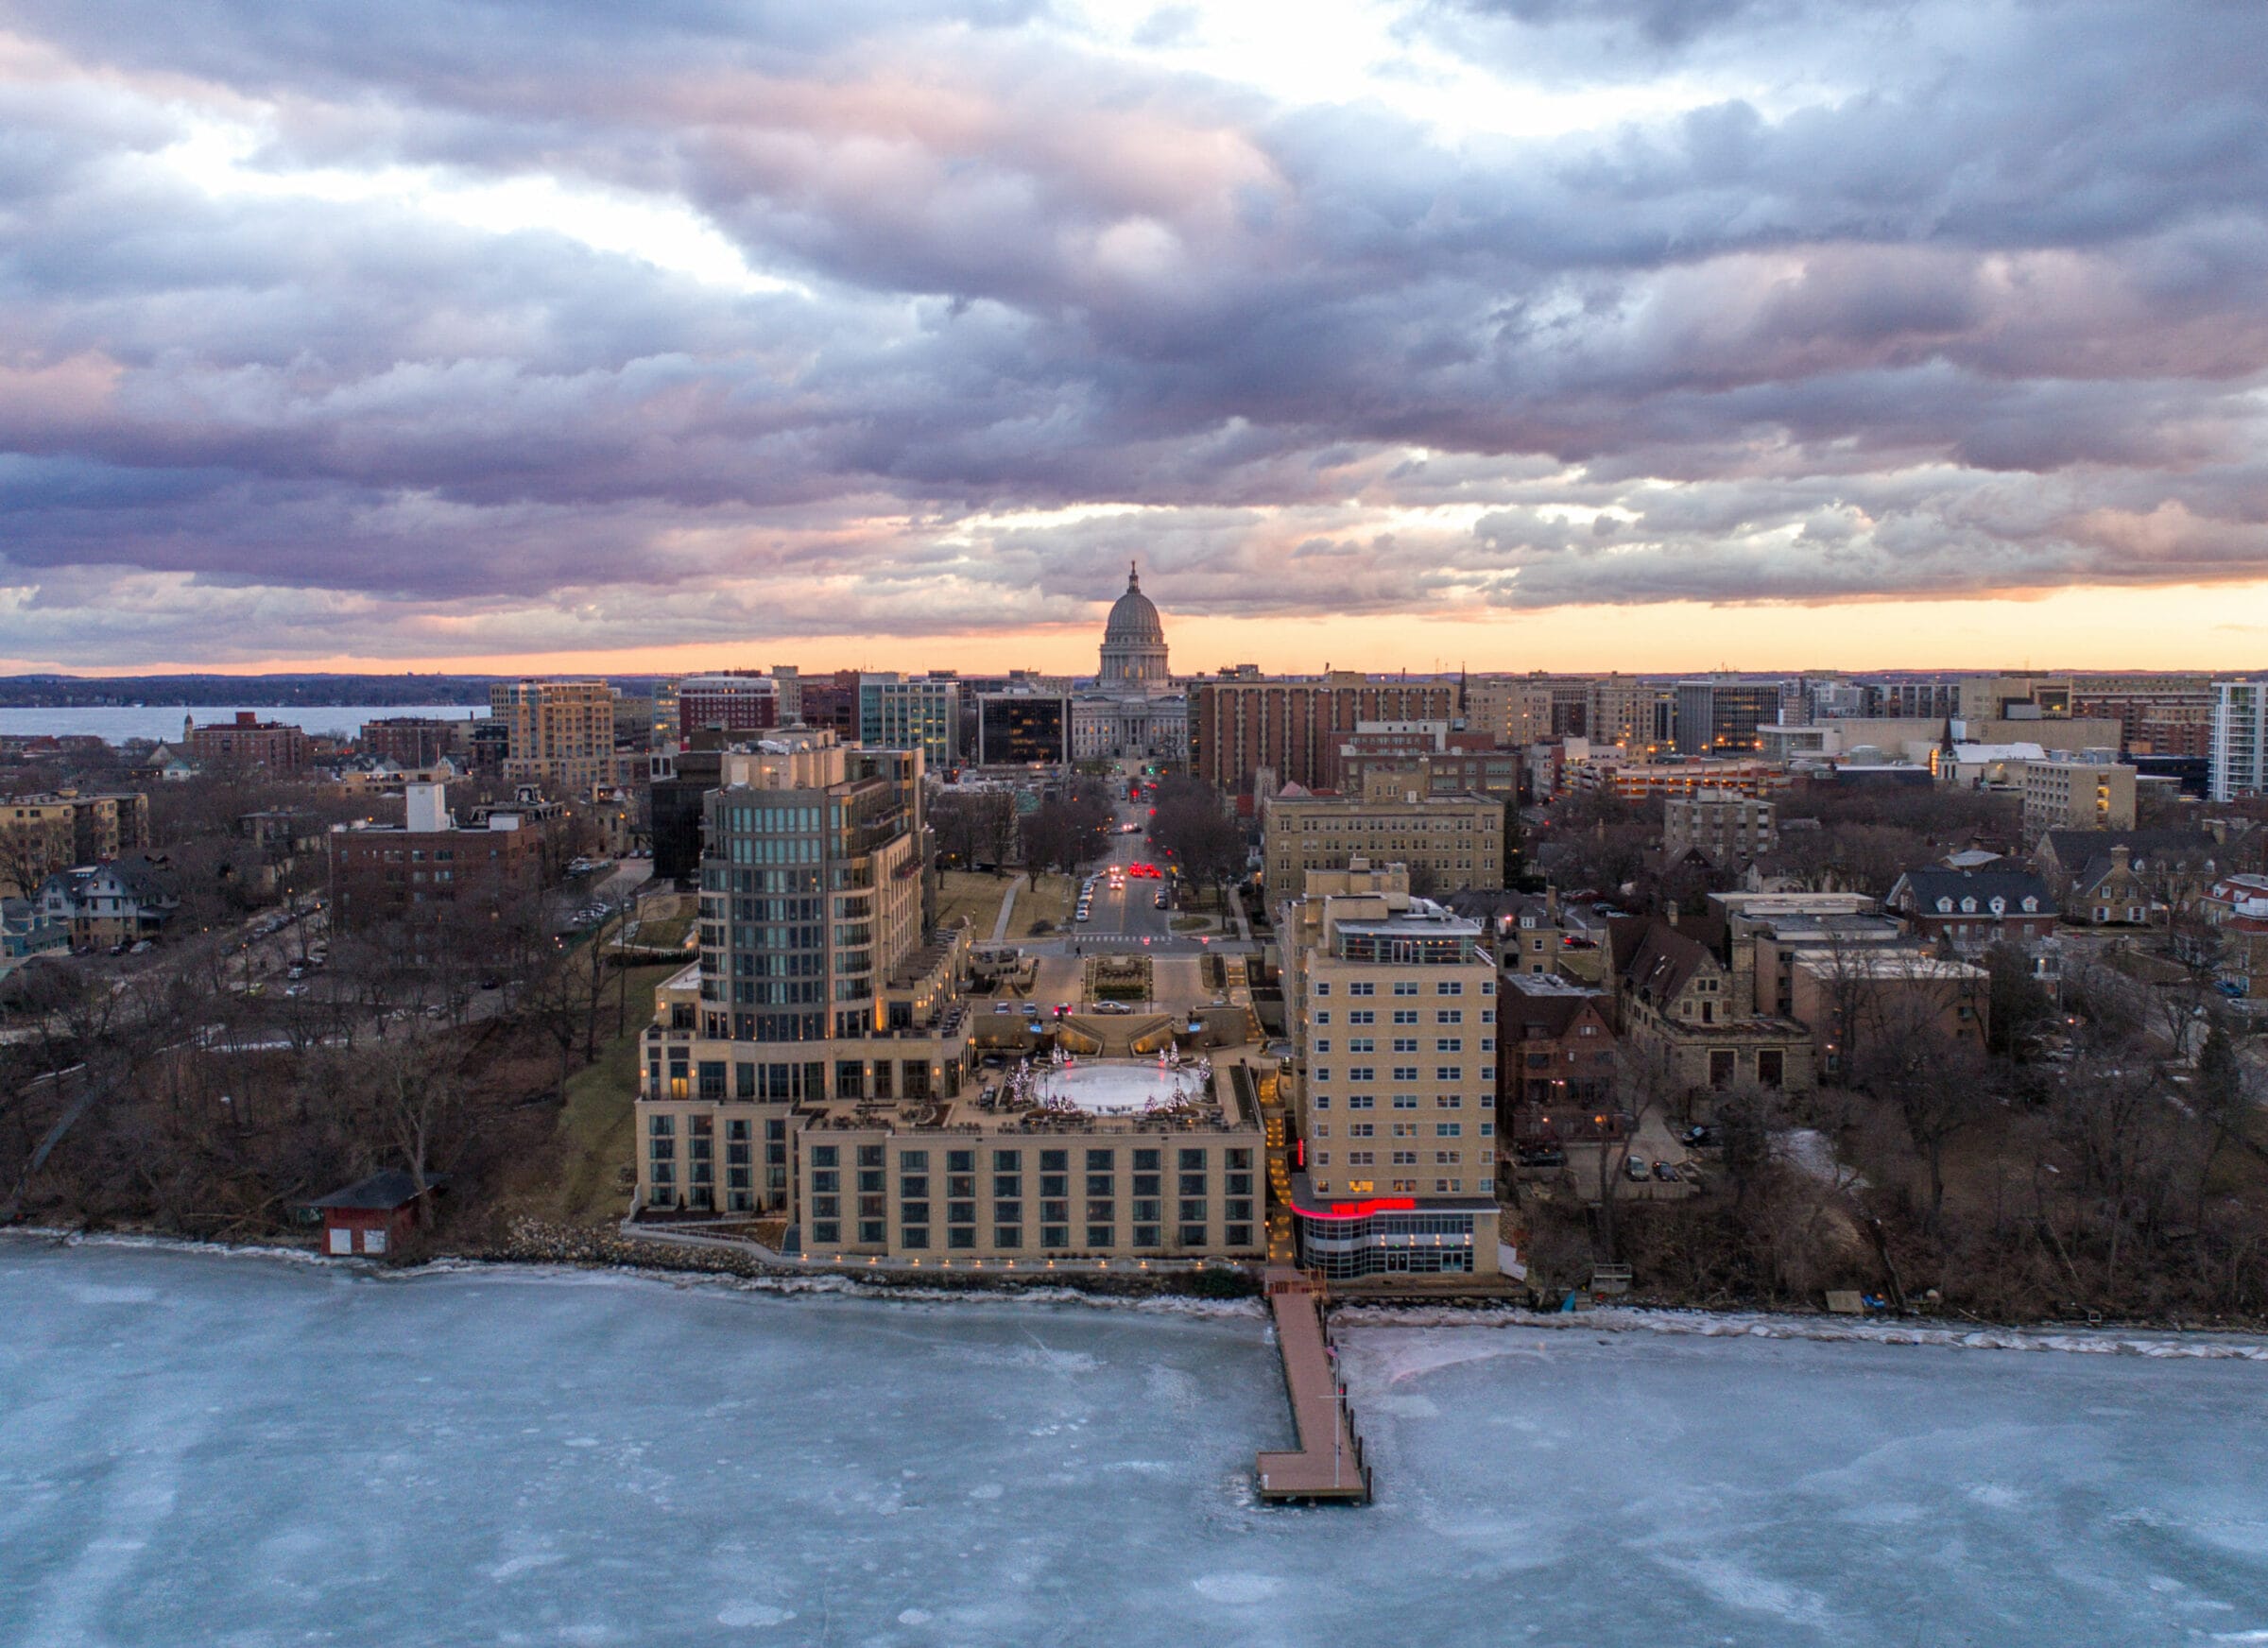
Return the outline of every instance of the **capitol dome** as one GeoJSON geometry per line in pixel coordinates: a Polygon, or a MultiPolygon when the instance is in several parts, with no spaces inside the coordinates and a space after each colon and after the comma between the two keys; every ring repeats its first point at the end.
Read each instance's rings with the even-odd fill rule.
{"type": "Polygon", "coordinates": [[[1130,564],[1127,588],[1109,610],[1100,654],[1099,686],[1105,691],[1142,696],[1163,692],[1170,686],[1167,648],[1160,618],[1156,606],[1140,591],[1138,570],[1130,564]]]}

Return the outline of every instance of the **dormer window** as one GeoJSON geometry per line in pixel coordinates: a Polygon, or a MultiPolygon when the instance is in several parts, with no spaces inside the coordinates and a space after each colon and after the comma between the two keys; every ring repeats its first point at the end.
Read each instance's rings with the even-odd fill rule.
{"type": "Polygon", "coordinates": [[[2004,898],[2000,896],[1994,896],[1989,902],[1989,908],[1991,913],[1996,916],[2004,915],[2006,908],[2006,901],[2004,898]]]}
{"type": "Polygon", "coordinates": [[[1961,901],[1960,907],[1963,914],[1974,914],[1977,909],[1977,902],[1974,897],[1965,897],[1961,901]]]}
{"type": "Polygon", "coordinates": [[[1941,896],[1936,901],[1936,907],[1939,913],[1950,913],[1953,908],[1953,901],[1949,897],[1941,896]]]}
{"type": "Polygon", "coordinates": [[[2026,896],[2021,901],[2021,908],[2024,913],[2030,914],[2037,912],[2037,898],[2033,896],[2026,896]]]}

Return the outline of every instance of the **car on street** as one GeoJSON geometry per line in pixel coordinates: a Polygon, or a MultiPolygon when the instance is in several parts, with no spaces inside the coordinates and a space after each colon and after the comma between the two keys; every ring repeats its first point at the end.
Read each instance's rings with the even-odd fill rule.
{"type": "Polygon", "coordinates": [[[1167,901],[1164,895],[1161,893],[1154,897],[1153,903],[1155,908],[1161,910],[1167,908],[1167,901]]]}
{"type": "Polygon", "coordinates": [[[1016,1008],[1013,1003],[1003,1001],[998,1001],[993,1004],[992,1010],[993,1014],[1011,1014],[1015,1012],[1016,1008]]]}
{"type": "Polygon", "coordinates": [[[1094,1010],[1101,1014],[1116,1016],[1130,1014],[1133,1010],[1126,1003],[1114,1001],[1106,1001],[1096,1004],[1094,1010]]]}

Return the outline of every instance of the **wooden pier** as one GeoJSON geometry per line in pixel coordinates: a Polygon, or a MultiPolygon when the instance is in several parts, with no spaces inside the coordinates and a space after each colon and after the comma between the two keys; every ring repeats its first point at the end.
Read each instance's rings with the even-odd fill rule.
{"type": "Polygon", "coordinates": [[[1305,1275],[1287,1267],[1270,1266],[1264,1276],[1299,1447],[1297,1451],[1261,1451],[1255,1461],[1259,1491],[1263,1502],[1322,1502],[1366,1503],[1371,1499],[1372,1480],[1337,1371],[1322,1316],[1321,1302],[1305,1275]]]}

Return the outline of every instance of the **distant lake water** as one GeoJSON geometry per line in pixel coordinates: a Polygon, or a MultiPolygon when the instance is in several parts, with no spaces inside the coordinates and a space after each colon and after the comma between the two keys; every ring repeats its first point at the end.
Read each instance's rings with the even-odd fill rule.
{"type": "Polygon", "coordinates": [[[369,721],[395,717],[469,718],[486,713],[485,706],[451,705],[239,706],[112,706],[0,708],[0,735],[95,735],[115,746],[136,738],[168,742],[180,739],[185,715],[201,725],[230,720],[247,709],[262,719],[293,723],[313,733],[337,732],[351,735],[369,721]]]}

